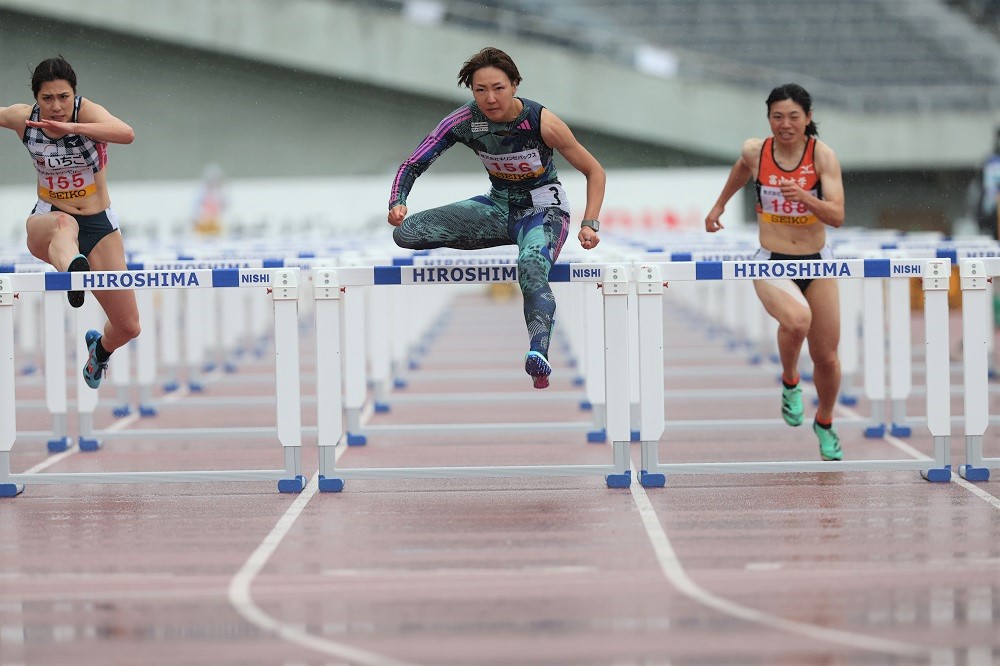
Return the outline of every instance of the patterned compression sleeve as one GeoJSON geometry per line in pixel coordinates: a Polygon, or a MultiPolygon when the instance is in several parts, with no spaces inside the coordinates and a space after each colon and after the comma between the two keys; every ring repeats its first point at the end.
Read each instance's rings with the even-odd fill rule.
{"type": "Polygon", "coordinates": [[[439,123],[436,129],[424,139],[414,152],[400,165],[392,184],[389,202],[389,208],[399,205],[405,205],[407,197],[416,179],[446,150],[456,143],[457,137],[452,130],[463,122],[468,122],[472,112],[467,106],[463,106],[452,113],[439,123]]]}

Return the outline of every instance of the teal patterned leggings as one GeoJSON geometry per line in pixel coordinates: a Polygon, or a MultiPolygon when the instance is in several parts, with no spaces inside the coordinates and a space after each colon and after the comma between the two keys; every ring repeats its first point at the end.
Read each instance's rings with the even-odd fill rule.
{"type": "Polygon", "coordinates": [[[568,234],[569,214],[557,207],[538,208],[511,206],[503,196],[478,196],[473,198],[420,212],[407,217],[402,224],[394,229],[393,238],[398,247],[420,250],[444,247],[470,250],[516,244],[519,248],[517,267],[519,285],[523,296],[525,321],[530,339],[530,350],[540,352],[547,358],[555,312],[555,301],[548,279],[549,271],[556,260],[568,234]]]}

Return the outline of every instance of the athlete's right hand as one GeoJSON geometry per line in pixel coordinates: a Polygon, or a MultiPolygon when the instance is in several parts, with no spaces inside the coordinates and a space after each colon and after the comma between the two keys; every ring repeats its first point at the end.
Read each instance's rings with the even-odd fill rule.
{"type": "Polygon", "coordinates": [[[388,223],[393,226],[399,226],[403,221],[407,213],[407,207],[404,205],[396,205],[389,210],[388,215],[388,223]]]}
{"type": "Polygon", "coordinates": [[[723,211],[717,207],[713,207],[710,211],[705,220],[705,228],[707,232],[714,233],[724,228],[720,220],[720,217],[723,211]]]}

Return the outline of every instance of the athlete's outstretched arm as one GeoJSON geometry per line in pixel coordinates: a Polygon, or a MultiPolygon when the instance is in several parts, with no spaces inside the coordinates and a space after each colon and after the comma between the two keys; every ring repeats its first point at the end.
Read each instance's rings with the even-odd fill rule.
{"type": "MultiPolygon", "coordinates": [[[[583,219],[598,220],[605,195],[606,181],[606,173],[598,161],[576,138],[566,123],[545,107],[541,114],[541,135],[546,144],[560,153],[567,161],[572,166],[585,176],[587,184],[587,198],[583,219]]],[[[578,236],[583,247],[590,250],[600,242],[598,234],[588,227],[583,227],[578,236]]]]}
{"type": "Polygon", "coordinates": [[[733,167],[720,195],[706,217],[705,222],[706,231],[713,233],[725,228],[719,219],[725,210],[725,206],[733,196],[747,184],[753,175],[749,160],[759,153],[762,141],[758,139],[749,139],[744,142],[740,157],[735,162],[733,167]]]}

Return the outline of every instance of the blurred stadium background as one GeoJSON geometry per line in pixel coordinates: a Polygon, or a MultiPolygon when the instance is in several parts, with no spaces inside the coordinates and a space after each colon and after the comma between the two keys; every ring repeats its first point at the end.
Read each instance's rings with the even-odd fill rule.
{"type": "MultiPolygon", "coordinates": [[[[214,170],[232,184],[251,184],[262,196],[254,211],[226,224],[245,233],[382,225],[393,170],[445,114],[470,97],[454,83],[460,63],[482,46],[495,45],[512,54],[524,78],[518,94],[540,101],[562,117],[609,171],[630,174],[636,169],[729,169],[746,137],[767,135],[764,100],[772,86],[795,80],[812,92],[821,137],[837,151],[845,170],[848,225],[957,233],[970,229],[970,185],[1000,123],[1000,0],[539,0],[91,0],[0,0],[0,104],[31,103],[30,72],[40,60],[61,53],[77,68],[80,94],[100,102],[135,128],[138,140],[129,147],[111,147],[111,193],[116,206],[131,196],[122,215],[127,229],[152,225],[178,230],[190,225],[200,181],[214,170]],[[300,221],[273,225],[275,210],[300,221]]],[[[13,135],[0,142],[0,213],[16,234],[33,201],[33,170],[13,135]]],[[[487,187],[476,160],[461,146],[438,161],[427,175],[471,176],[477,185],[452,192],[451,200],[473,195],[487,187]]],[[[712,175],[716,193],[725,180],[712,175]]],[[[750,220],[749,196],[742,217],[750,220]]]]}

